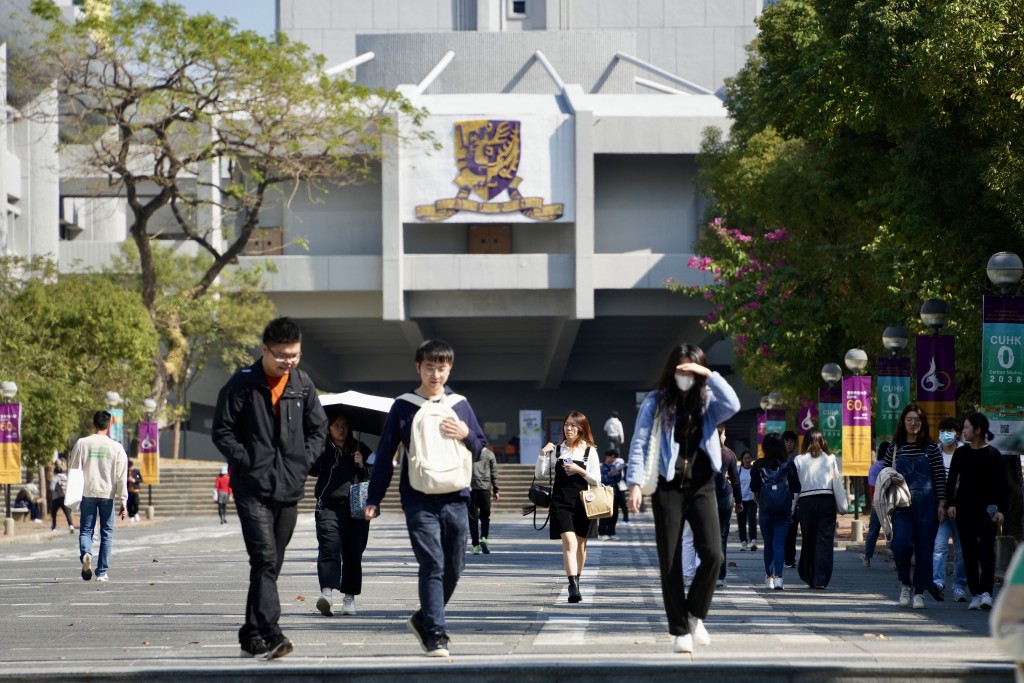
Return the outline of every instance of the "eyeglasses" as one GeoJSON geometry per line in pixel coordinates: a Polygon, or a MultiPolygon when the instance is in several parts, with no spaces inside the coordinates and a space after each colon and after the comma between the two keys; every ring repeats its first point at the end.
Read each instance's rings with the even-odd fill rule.
{"type": "Polygon", "coordinates": [[[921,424],[921,419],[916,417],[909,417],[909,416],[904,419],[904,423],[911,424],[921,424]]]}
{"type": "Polygon", "coordinates": [[[296,354],[292,355],[282,356],[277,355],[276,353],[268,349],[269,355],[276,361],[280,363],[285,364],[298,363],[301,357],[301,353],[296,354]]]}

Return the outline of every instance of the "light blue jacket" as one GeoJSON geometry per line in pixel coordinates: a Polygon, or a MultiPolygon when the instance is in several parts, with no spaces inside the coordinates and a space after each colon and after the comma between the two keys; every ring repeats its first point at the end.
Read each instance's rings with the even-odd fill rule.
{"type": "MultiPolygon", "coordinates": [[[[715,473],[721,470],[721,442],[716,426],[739,412],[740,403],[735,391],[719,373],[713,371],[706,383],[702,425],[702,448],[708,455],[715,473]]],[[[645,398],[639,410],[630,450],[626,479],[628,485],[642,485],[649,445],[657,404],[658,391],[651,391],[645,398]]],[[[663,414],[661,428],[659,474],[670,482],[674,477],[679,448],[673,437],[674,421],[663,414]]]]}

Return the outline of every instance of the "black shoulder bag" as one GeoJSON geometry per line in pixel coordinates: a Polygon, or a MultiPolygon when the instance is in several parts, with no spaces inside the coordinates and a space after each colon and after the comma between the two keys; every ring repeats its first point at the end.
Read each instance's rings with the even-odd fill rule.
{"type": "MultiPolygon", "coordinates": [[[[547,485],[537,483],[535,475],[528,492],[528,497],[532,505],[522,507],[522,513],[524,517],[533,514],[533,525],[536,530],[541,530],[545,528],[550,518],[550,510],[551,496],[553,484],[553,466],[549,465],[549,481],[547,485]],[[537,508],[543,508],[548,509],[548,513],[545,518],[543,523],[539,528],[537,525],[537,508]]],[[[560,452],[560,445],[556,453],[560,452]]],[[[546,455],[541,457],[550,457],[546,455]]]]}

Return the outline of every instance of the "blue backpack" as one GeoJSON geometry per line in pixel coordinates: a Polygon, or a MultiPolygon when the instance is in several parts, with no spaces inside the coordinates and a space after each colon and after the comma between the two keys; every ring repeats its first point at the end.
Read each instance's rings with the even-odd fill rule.
{"type": "Polygon", "coordinates": [[[759,494],[759,507],[765,514],[775,517],[784,517],[792,514],[792,505],[793,495],[790,489],[788,475],[789,461],[785,461],[777,470],[770,470],[766,468],[761,468],[761,486],[759,494]]]}

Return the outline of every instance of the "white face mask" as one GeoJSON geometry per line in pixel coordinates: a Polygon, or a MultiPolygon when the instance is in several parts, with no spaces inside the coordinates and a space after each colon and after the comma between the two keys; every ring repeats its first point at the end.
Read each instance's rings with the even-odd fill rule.
{"type": "Polygon", "coordinates": [[[955,432],[949,431],[939,431],[939,438],[940,442],[944,445],[950,445],[954,443],[956,438],[955,432]]]}
{"type": "Polygon", "coordinates": [[[693,387],[695,380],[692,375],[675,375],[675,381],[677,386],[680,391],[686,392],[693,387]]]}

